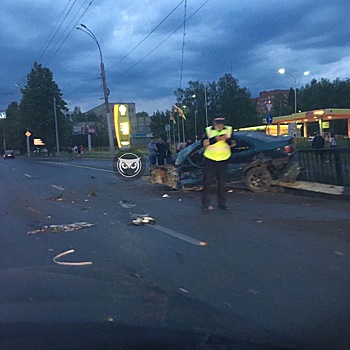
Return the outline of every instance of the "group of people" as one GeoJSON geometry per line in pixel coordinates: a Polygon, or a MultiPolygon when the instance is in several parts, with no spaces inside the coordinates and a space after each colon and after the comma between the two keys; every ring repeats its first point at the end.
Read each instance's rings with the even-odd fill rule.
{"type": "Polygon", "coordinates": [[[67,151],[69,156],[69,159],[73,159],[73,154],[76,153],[78,158],[82,157],[82,156],[84,153],[84,149],[83,145],[78,146],[76,145],[73,147],[67,147],[67,151]]]}
{"type": "MultiPolygon", "coordinates": [[[[312,148],[317,149],[323,149],[325,146],[325,140],[323,136],[318,133],[318,134],[315,135],[312,141],[312,148]]],[[[329,139],[329,148],[333,149],[336,148],[337,148],[337,140],[334,134],[332,133],[331,132],[329,139]]]]}
{"type": "Polygon", "coordinates": [[[149,160],[150,166],[157,165],[173,164],[174,162],[172,151],[171,151],[169,143],[165,141],[160,137],[159,136],[157,144],[154,139],[154,138],[151,139],[149,144],[148,145],[148,150],[149,160]]]}

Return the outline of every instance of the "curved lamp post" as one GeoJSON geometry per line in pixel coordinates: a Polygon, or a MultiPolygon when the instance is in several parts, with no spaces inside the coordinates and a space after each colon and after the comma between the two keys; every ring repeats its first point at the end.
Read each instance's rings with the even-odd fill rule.
{"type": "Polygon", "coordinates": [[[75,27],[79,30],[80,30],[91,37],[95,42],[97,44],[100,56],[100,62],[101,72],[103,87],[106,114],[107,124],[109,143],[110,152],[112,157],[114,157],[115,153],[113,136],[110,115],[110,111],[108,97],[108,91],[104,66],[101,48],[99,43],[96,37],[86,25],[80,23],[80,27],[75,27]]]}
{"type": "MultiPolygon", "coordinates": [[[[279,74],[283,75],[285,74],[293,78],[294,80],[294,100],[295,98],[294,105],[294,111],[296,117],[297,111],[297,94],[296,89],[297,91],[296,84],[296,77],[293,75],[287,72],[286,71],[284,68],[280,68],[278,71],[279,74]]],[[[304,76],[306,76],[310,74],[310,71],[304,71],[304,76]]]]}

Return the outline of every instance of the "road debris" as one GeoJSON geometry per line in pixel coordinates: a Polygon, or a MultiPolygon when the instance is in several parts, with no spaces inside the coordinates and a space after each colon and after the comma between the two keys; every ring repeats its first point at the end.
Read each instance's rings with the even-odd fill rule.
{"type": "Polygon", "coordinates": [[[126,209],[130,209],[136,206],[136,203],[131,202],[126,200],[123,200],[119,201],[119,203],[121,207],[126,209]]]}
{"type": "Polygon", "coordinates": [[[46,225],[34,230],[27,232],[27,235],[37,234],[46,233],[50,233],[48,232],[54,233],[67,232],[77,230],[84,228],[94,227],[96,225],[85,222],[75,222],[77,223],[68,224],[52,225],[46,226],[46,225]]]}
{"type": "Polygon", "coordinates": [[[189,293],[189,291],[183,288],[180,287],[178,288],[179,290],[180,291],[187,294],[189,293]]]}
{"type": "Polygon", "coordinates": [[[133,219],[132,222],[132,224],[139,226],[141,226],[147,224],[154,224],[156,223],[155,219],[149,216],[141,216],[143,217],[138,217],[133,219]]]}
{"type": "Polygon", "coordinates": [[[167,194],[163,194],[162,198],[163,197],[164,198],[168,198],[171,197],[167,194]]]}
{"type": "Polygon", "coordinates": [[[92,263],[91,261],[79,262],[61,262],[56,260],[64,256],[76,252],[72,249],[67,251],[66,251],[59,254],[54,257],[53,260],[56,264],[60,265],[71,266],[81,266],[92,265],[92,263]]]}
{"type": "Polygon", "coordinates": [[[96,196],[97,194],[96,190],[94,189],[90,191],[89,191],[87,195],[90,197],[96,196]]]}
{"type": "Polygon", "coordinates": [[[62,193],[60,194],[56,197],[54,198],[49,198],[52,200],[58,202],[66,201],[66,199],[62,197],[63,194],[62,193]]]}
{"type": "Polygon", "coordinates": [[[344,253],[339,251],[335,251],[335,254],[339,256],[344,256],[344,253]]]}

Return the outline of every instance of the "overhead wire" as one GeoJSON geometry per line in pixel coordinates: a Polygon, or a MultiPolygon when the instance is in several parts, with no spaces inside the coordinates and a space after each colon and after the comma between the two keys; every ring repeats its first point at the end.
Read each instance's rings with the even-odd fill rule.
{"type": "MultiPolygon", "coordinates": [[[[134,64],[132,66],[120,73],[122,75],[126,74],[128,72],[142,62],[148,57],[155,51],[165,42],[181,28],[183,27],[183,23],[181,23],[178,27],[163,40],[153,49],[146,55],[141,59],[134,64]]],[[[186,23],[202,8],[211,0],[206,0],[201,6],[186,19],[186,23]]]]}
{"type": "MultiPolygon", "coordinates": [[[[64,44],[70,35],[87,11],[91,5],[94,1],[95,0],[91,0],[90,2],[84,11],[78,19],[74,24],[74,25],[68,33],[67,35],[57,49],[51,55],[48,59],[46,64],[48,64],[52,59],[58,52],[64,44]]],[[[86,2],[90,0],[86,0],[80,7],[73,18],[69,23],[66,29],[63,33],[64,34],[72,23],[76,15],[78,15],[78,14],[82,8],[86,3],[86,2]]]]}
{"type": "Polygon", "coordinates": [[[115,67],[115,66],[121,62],[127,57],[136,49],[152,34],[170,17],[185,0],[182,0],[157,26],[153,29],[152,29],[150,33],[145,36],[139,43],[126,54],[117,62],[108,69],[111,69],[115,67]]]}
{"type": "MultiPolygon", "coordinates": [[[[181,0],[179,4],[173,9],[169,12],[167,16],[163,18],[163,20],[154,28],[134,47],[118,61],[107,70],[107,73],[126,58],[142,44],[148,37],[152,34],[169,18],[178,8],[185,0],[181,0]]],[[[87,83],[76,89],[72,92],[70,93],[72,94],[78,91],[84,87],[88,85],[95,80],[97,79],[95,78],[87,82],[87,83]]]]}
{"type": "Polygon", "coordinates": [[[47,42],[46,47],[44,43],[45,48],[40,50],[38,56],[35,60],[35,61],[39,61],[44,55],[48,49],[50,45],[60,29],[67,18],[69,14],[72,10],[77,0],[75,0],[64,17],[59,25],[56,29],[55,32],[54,30],[66,10],[71,0],[68,0],[68,2],[65,7],[60,16],[60,17],[53,28],[47,40],[48,40],[48,44],[47,42]],[[53,34],[51,37],[52,32],[53,34]]]}

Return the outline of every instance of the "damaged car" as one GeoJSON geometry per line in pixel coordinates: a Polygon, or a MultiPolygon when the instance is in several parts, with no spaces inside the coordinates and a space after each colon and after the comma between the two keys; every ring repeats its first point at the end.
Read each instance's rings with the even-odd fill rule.
{"type": "MultiPolygon", "coordinates": [[[[227,186],[244,186],[254,192],[265,192],[269,190],[274,181],[280,181],[291,182],[295,181],[299,172],[299,167],[292,136],[272,136],[257,132],[247,132],[239,131],[234,133],[235,144],[232,148],[232,154],[229,161],[227,186]]],[[[177,190],[202,190],[203,166],[203,159],[204,149],[200,140],[199,140],[178,153],[176,158],[175,165],[156,166],[151,169],[151,173],[152,183],[162,184],[177,190]]]]}

